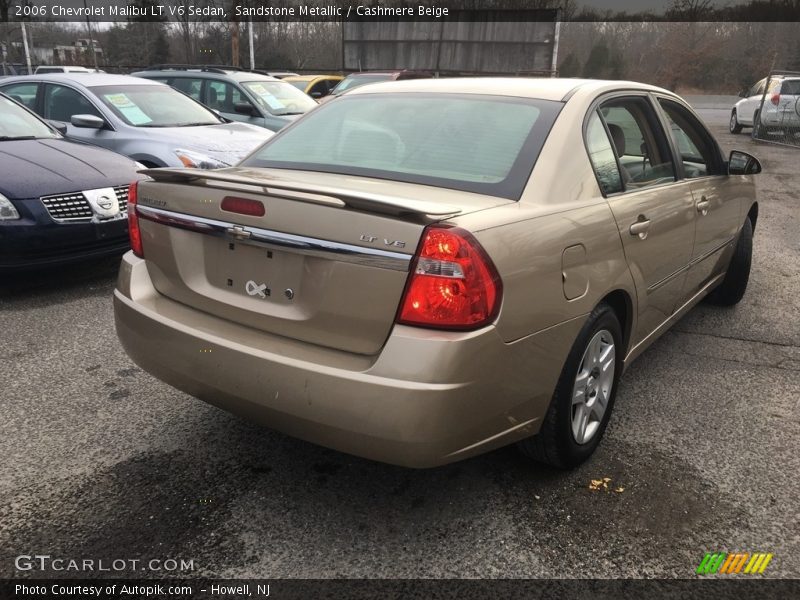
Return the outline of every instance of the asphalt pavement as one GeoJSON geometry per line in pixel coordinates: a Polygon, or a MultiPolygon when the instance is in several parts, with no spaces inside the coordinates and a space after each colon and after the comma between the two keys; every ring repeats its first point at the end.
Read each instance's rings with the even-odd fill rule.
{"type": "Polygon", "coordinates": [[[193,571],[122,569],[120,576],[197,575],[235,577],[561,577],[566,578],[691,577],[706,551],[773,552],[765,577],[800,578],[800,266],[800,149],[772,146],[727,133],[728,109],[698,106],[726,151],[736,148],[758,155],[765,169],[757,178],[760,205],[750,286],[741,304],[728,310],[700,304],[631,366],[622,380],[609,430],[595,457],[574,472],[559,472],[528,463],[513,447],[433,470],[409,470],[359,459],[289,438],[211,407],[157,381],[131,363],[115,337],[111,300],[116,260],[3,280],[0,300],[0,577],[81,575],[16,569],[15,557],[39,553],[69,559],[192,560],[193,571]],[[591,490],[591,481],[607,479],[608,489],[591,490]]]}

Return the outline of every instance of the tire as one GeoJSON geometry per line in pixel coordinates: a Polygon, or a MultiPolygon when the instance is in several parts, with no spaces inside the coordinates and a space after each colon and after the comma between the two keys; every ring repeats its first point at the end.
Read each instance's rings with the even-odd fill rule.
{"type": "Polygon", "coordinates": [[[742,129],[742,125],[738,123],[738,119],[736,110],[734,108],[731,112],[731,117],[729,123],[729,130],[731,134],[737,134],[741,133],[742,129]]]}
{"type": "Polygon", "coordinates": [[[523,454],[536,461],[561,469],[572,469],[590,457],[600,443],[612,411],[624,353],[622,343],[622,330],[616,314],[608,304],[601,303],[592,312],[580,332],[568,356],[559,378],[553,397],[538,434],[519,442],[518,446],[523,454]],[[587,411],[587,406],[591,418],[583,428],[585,437],[579,444],[580,427],[575,425],[587,411]],[[582,401],[575,403],[571,402],[576,391],[583,391],[582,401]],[[605,397],[605,407],[599,420],[595,411],[601,408],[605,397]],[[600,363],[594,363],[592,356],[601,356],[600,363]],[[611,352],[604,355],[612,341],[611,352]],[[609,376],[608,369],[613,369],[609,376]]]}
{"type": "Polygon", "coordinates": [[[748,217],[744,223],[726,274],[721,284],[706,297],[709,303],[721,306],[732,306],[738,303],[744,295],[748,284],[752,258],[752,244],[753,234],[752,223],[748,217]]]}

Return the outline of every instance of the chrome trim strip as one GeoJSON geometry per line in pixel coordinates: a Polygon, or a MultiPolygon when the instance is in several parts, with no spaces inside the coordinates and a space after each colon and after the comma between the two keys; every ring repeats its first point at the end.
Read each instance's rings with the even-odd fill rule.
{"type": "Polygon", "coordinates": [[[247,226],[170,211],[138,204],[136,210],[140,217],[163,224],[231,240],[240,243],[282,250],[287,250],[304,255],[330,259],[332,254],[336,256],[336,260],[369,266],[408,272],[412,257],[411,255],[374,248],[370,248],[247,226]]]}
{"type": "Polygon", "coordinates": [[[676,277],[687,271],[689,268],[689,264],[686,264],[671,274],[665,277],[661,280],[655,283],[650,286],[646,290],[648,294],[653,292],[671,281],[676,277]]]}
{"type": "Polygon", "coordinates": [[[690,262],[689,266],[692,267],[713,255],[723,249],[734,241],[735,237],[732,237],[723,243],[702,255],[695,258],[690,262]]]}

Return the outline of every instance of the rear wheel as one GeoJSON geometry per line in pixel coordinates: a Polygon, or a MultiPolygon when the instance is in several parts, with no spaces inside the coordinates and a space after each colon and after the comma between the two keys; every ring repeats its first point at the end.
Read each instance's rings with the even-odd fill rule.
{"type": "Polygon", "coordinates": [[[752,242],[753,234],[752,223],[748,217],[742,227],[736,247],[725,277],[720,285],[707,296],[707,302],[722,306],[731,306],[736,304],[742,299],[748,284],[752,258],[752,242]]]}
{"type": "Polygon", "coordinates": [[[730,121],[729,126],[730,133],[735,134],[739,134],[742,130],[742,126],[738,122],[737,112],[734,108],[731,113],[730,121]]]}
{"type": "Polygon", "coordinates": [[[623,350],[621,326],[615,313],[609,305],[602,303],[594,309],[579,335],[569,354],[561,374],[548,410],[538,434],[519,443],[520,450],[528,457],[555,467],[565,469],[576,467],[588,458],[598,446],[610,418],[621,368],[623,350]]]}

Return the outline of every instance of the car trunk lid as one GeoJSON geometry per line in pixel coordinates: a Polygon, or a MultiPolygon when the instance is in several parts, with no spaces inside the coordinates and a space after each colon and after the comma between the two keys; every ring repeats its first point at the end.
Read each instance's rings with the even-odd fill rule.
{"type": "Polygon", "coordinates": [[[274,334],[355,353],[371,355],[378,352],[390,332],[404,290],[412,258],[426,224],[514,201],[420,185],[332,174],[269,169],[232,168],[213,171],[186,169],[157,169],[145,171],[153,180],[139,183],[138,205],[145,257],[155,287],[164,296],[219,317],[274,334]],[[263,216],[222,209],[224,198],[240,199],[227,202],[233,207],[263,206],[263,216]]]}

